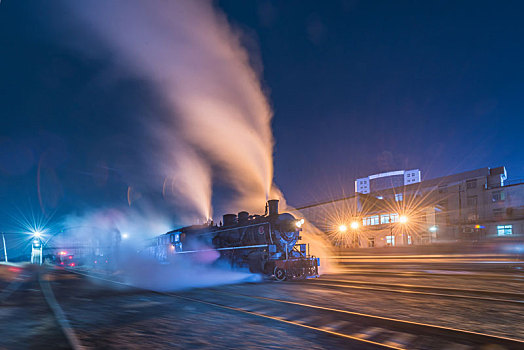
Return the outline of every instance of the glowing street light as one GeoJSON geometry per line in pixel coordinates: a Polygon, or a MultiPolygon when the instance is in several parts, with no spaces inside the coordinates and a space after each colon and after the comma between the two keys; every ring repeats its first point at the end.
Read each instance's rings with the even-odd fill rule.
{"type": "Polygon", "coordinates": [[[399,217],[399,222],[403,224],[408,222],[408,220],[407,216],[402,215],[402,216],[399,217]]]}
{"type": "Polygon", "coordinates": [[[122,239],[127,239],[129,237],[128,233],[123,233],[122,235],[122,239]]]}
{"type": "Polygon", "coordinates": [[[343,224],[338,227],[338,228],[340,232],[346,232],[347,230],[347,226],[343,224]]]}
{"type": "Polygon", "coordinates": [[[433,226],[429,228],[429,231],[432,232],[436,232],[438,230],[437,226],[433,226]]]}
{"type": "Polygon", "coordinates": [[[353,229],[354,230],[359,228],[359,223],[355,221],[353,221],[350,226],[352,230],[353,229]]]}

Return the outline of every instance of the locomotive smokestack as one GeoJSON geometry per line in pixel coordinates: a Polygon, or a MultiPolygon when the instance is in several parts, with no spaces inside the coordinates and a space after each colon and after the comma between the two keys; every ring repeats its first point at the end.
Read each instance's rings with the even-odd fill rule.
{"type": "Polygon", "coordinates": [[[238,223],[241,224],[246,224],[248,222],[249,214],[247,211],[242,211],[238,213],[238,223]]]}
{"type": "Polygon", "coordinates": [[[231,226],[236,224],[237,222],[237,216],[234,214],[224,214],[223,217],[223,225],[226,226],[231,226]]]}
{"type": "Polygon", "coordinates": [[[268,200],[269,214],[270,216],[274,215],[278,215],[278,206],[279,200],[268,200]]]}

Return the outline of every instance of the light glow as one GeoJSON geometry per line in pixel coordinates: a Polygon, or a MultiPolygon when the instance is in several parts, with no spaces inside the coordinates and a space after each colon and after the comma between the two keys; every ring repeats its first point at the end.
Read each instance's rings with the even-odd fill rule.
{"type": "Polygon", "coordinates": [[[359,227],[359,223],[355,221],[353,221],[350,226],[352,229],[358,229],[359,227]]]}
{"type": "Polygon", "coordinates": [[[402,223],[406,223],[408,222],[408,218],[405,216],[403,215],[399,217],[399,222],[402,223]]]}
{"type": "Polygon", "coordinates": [[[347,230],[347,226],[342,224],[342,225],[339,226],[339,231],[342,232],[346,232],[347,230]]]}
{"type": "Polygon", "coordinates": [[[304,223],[305,221],[306,220],[303,219],[299,220],[295,223],[296,227],[300,228],[304,223]]]}
{"type": "Polygon", "coordinates": [[[435,232],[439,229],[435,226],[433,226],[429,228],[429,231],[434,232],[435,232]]]}
{"type": "Polygon", "coordinates": [[[122,235],[121,235],[123,239],[127,239],[129,237],[128,233],[122,233],[122,235]]]}

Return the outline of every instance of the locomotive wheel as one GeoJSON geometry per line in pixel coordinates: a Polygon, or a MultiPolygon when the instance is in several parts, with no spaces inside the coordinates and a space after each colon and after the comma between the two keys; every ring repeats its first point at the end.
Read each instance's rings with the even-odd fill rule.
{"type": "Polygon", "coordinates": [[[286,278],[286,270],[283,269],[278,267],[275,267],[274,272],[275,279],[278,281],[284,281],[286,278]]]}

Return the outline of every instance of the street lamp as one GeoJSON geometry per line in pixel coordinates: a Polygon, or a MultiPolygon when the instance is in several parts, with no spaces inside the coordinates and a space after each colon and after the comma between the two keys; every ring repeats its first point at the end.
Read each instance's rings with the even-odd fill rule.
{"type": "MultiPolygon", "coordinates": [[[[392,244],[394,247],[395,243],[396,235],[397,234],[393,235],[393,223],[394,222],[390,221],[390,235],[392,239],[392,244]]],[[[399,218],[398,222],[401,224],[406,224],[408,221],[408,217],[404,215],[401,215],[399,218]]]]}
{"type": "Polygon", "coordinates": [[[347,226],[343,224],[338,227],[338,228],[340,232],[346,232],[347,230],[347,226]]]}
{"type": "Polygon", "coordinates": [[[350,226],[353,230],[355,230],[359,228],[359,223],[355,221],[353,221],[350,226]]]}

